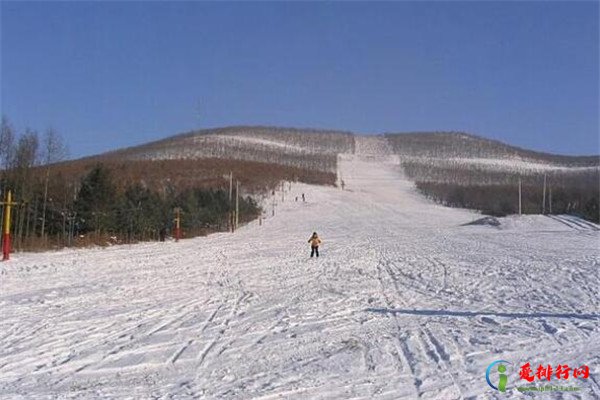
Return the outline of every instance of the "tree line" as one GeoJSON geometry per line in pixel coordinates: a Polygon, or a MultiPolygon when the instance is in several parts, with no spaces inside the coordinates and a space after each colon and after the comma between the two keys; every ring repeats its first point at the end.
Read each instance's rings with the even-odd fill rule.
{"type": "MultiPolygon", "coordinates": [[[[420,157],[406,157],[402,161],[402,167],[407,176],[414,182],[421,193],[437,202],[448,206],[475,209],[494,216],[502,216],[519,213],[518,186],[521,181],[521,211],[526,214],[550,213],[555,214],[574,214],[593,222],[600,223],[599,207],[600,201],[600,169],[598,157],[579,157],[547,155],[538,153],[538,158],[546,162],[554,161],[578,167],[562,167],[552,164],[545,170],[540,170],[524,165],[489,166],[472,162],[466,156],[460,160],[450,160],[442,158],[429,158],[430,154],[420,157]],[[543,190],[545,178],[548,190],[545,197],[543,190]]],[[[497,142],[487,142],[470,136],[463,138],[456,134],[430,134],[421,138],[417,135],[398,135],[397,145],[405,145],[403,152],[412,154],[421,150],[435,152],[435,156],[454,156],[464,151],[472,155],[483,156],[506,153],[497,142]],[[441,140],[445,146],[434,146],[441,140]],[[483,143],[483,147],[477,147],[483,143]]]]}
{"type": "MultiPolygon", "coordinates": [[[[20,133],[15,130],[7,118],[3,116],[0,129],[0,196],[4,201],[7,191],[11,191],[16,204],[12,210],[11,234],[13,239],[13,248],[19,250],[63,247],[64,245],[119,243],[158,239],[160,232],[172,232],[175,207],[181,210],[181,226],[184,236],[194,236],[214,231],[227,229],[228,215],[232,208],[229,191],[223,188],[222,177],[217,182],[213,172],[209,181],[171,178],[165,169],[160,177],[156,172],[166,165],[153,166],[156,175],[150,186],[144,179],[143,169],[149,165],[140,166],[133,162],[134,170],[140,172],[134,179],[130,177],[132,169],[128,163],[118,164],[96,160],[93,164],[69,161],[64,161],[68,154],[66,145],[56,130],[49,128],[42,135],[32,128],[20,133]]],[[[240,222],[246,222],[256,217],[261,212],[255,201],[248,196],[239,198],[240,222]]],[[[0,208],[4,217],[5,206],[0,208]]]]}
{"type": "MultiPolygon", "coordinates": [[[[460,185],[448,183],[417,181],[416,185],[419,191],[436,202],[452,207],[476,209],[487,215],[502,216],[519,213],[518,185],[460,185]]],[[[575,185],[570,187],[549,185],[544,197],[542,184],[533,185],[529,184],[522,184],[521,195],[522,214],[573,214],[596,223],[600,223],[598,190],[592,186],[575,185]]]]}
{"type": "MultiPolygon", "coordinates": [[[[208,232],[228,230],[228,217],[233,208],[233,201],[226,190],[209,188],[188,188],[182,191],[170,190],[165,193],[160,193],[138,183],[129,184],[119,190],[110,170],[99,163],[82,179],[80,188],[73,204],[74,220],[72,229],[75,236],[88,235],[95,240],[102,238],[121,243],[148,240],[157,240],[162,232],[172,232],[174,225],[174,209],[180,209],[181,225],[184,237],[197,236],[208,232]]],[[[260,212],[258,205],[250,196],[241,196],[239,200],[239,218],[242,223],[256,218],[260,212]]]]}
{"type": "MultiPolygon", "coordinates": [[[[28,128],[19,135],[7,118],[3,116],[0,127],[0,195],[3,201],[8,190],[13,191],[13,199],[18,201],[18,205],[14,209],[12,224],[12,234],[18,247],[25,241],[36,236],[46,237],[48,224],[48,189],[51,180],[50,169],[51,165],[60,161],[67,157],[68,151],[61,137],[55,129],[49,127],[42,135],[36,130],[28,128]]],[[[4,217],[4,206],[1,213],[4,217]]]]}

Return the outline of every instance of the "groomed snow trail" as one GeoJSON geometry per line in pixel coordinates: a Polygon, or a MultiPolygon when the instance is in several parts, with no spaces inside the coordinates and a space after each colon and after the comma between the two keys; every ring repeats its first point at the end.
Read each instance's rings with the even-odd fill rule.
{"type": "Polygon", "coordinates": [[[600,362],[599,227],[568,217],[551,218],[539,216],[504,219],[502,229],[485,226],[460,226],[479,217],[471,212],[440,207],[421,198],[399,170],[397,158],[382,151],[378,142],[357,143],[357,154],[340,156],[340,177],[345,180],[346,190],[295,184],[284,202],[260,227],[255,221],[234,234],[225,233],[173,243],[154,243],[98,249],[15,255],[13,261],[1,264],[0,398],[129,398],[288,399],[507,398],[507,394],[498,395],[485,382],[485,367],[494,360],[505,359],[514,363],[590,365],[592,378],[580,382],[582,398],[599,398],[598,374],[600,362]],[[309,259],[308,237],[315,229],[324,239],[320,259],[309,259]],[[293,199],[305,192],[307,203],[293,199]]]}

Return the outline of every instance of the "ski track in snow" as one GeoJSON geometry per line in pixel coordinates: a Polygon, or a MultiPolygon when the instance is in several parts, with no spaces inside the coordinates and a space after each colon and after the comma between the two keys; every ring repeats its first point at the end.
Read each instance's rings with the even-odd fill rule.
{"type": "Polygon", "coordinates": [[[35,254],[15,254],[11,262],[1,264],[0,398],[64,398],[249,399],[316,398],[387,399],[410,398],[463,399],[511,397],[491,390],[485,382],[485,368],[494,360],[505,359],[514,363],[590,365],[592,376],[579,382],[583,390],[577,394],[534,394],[543,398],[598,398],[600,362],[599,226],[568,216],[505,218],[500,229],[487,226],[460,226],[480,216],[470,211],[444,208],[421,198],[401,173],[398,158],[367,140],[357,144],[357,154],[340,156],[339,170],[348,190],[295,184],[274,217],[247,225],[234,234],[222,233],[183,241],[35,254]],[[320,259],[309,259],[308,236],[316,229],[324,239],[320,259]],[[289,201],[304,192],[308,202],[289,201]],[[370,155],[369,148],[381,149],[370,155]]]}

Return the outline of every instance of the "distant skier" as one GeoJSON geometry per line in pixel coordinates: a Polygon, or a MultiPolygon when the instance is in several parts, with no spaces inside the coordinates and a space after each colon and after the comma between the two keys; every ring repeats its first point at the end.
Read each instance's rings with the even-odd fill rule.
{"type": "Polygon", "coordinates": [[[162,227],[159,231],[159,240],[162,242],[164,242],[166,237],[167,229],[164,227],[162,227]]]}
{"type": "Polygon", "coordinates": [[[311,245],[311,254],[310,256],[311,258],[316,254],[317,259],[319,256],[319,252],[318,250],[319,246],[322,242],[322,240],[321,240],[316,232],[313,232],[313,233],[309,240],[308,241],[311,245]]]}
{"type": "Polygon", "coordinates": [[[305,202],[305,195],[306,194],[302,193],[302,201],[305,202]]]}

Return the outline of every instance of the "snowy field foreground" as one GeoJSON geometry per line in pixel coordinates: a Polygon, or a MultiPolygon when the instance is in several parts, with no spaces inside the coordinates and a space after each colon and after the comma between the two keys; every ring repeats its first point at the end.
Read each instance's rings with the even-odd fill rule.
{"type": "Polygon", "coordinates": [[[473,212],[440,207],[424,200],[402,176],[395,158],[342,156],[339,171],[347,190],[297,185],[261,227],[256,221],[236,232],[174,242],[36,254],[16,254],[10,262],[1,264],[0,398],[133,398],[281,399],[516,398],[600,398],[599,227],[574,218],[533,216],[501,219],[502,226],[460,226],[481,217],[473,212]],[[528,361],[534,369],[540,364],[589,365],[591,378],[550,383],[582,387],[578,394],[517,393],[518,367],[528,361]],[[484,380],[487,365],[499,359],[510,361],[508,393],[495,392],[484,380]],[[324,241],[320,259],[309,259],[308,239],[315,229],[324,241]],[[299,194],[306,193],[307,203],[292,201],[299,194]]]}

